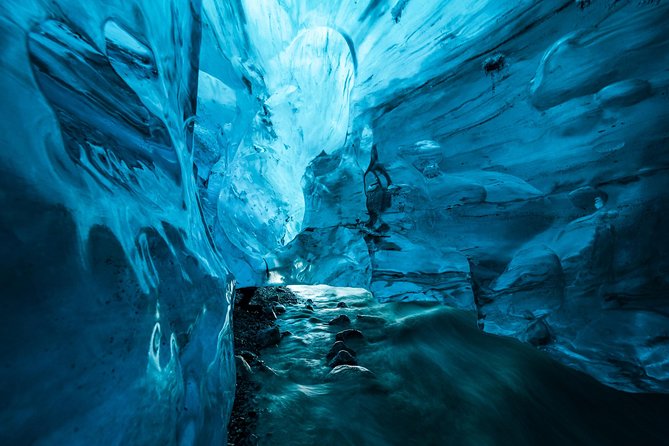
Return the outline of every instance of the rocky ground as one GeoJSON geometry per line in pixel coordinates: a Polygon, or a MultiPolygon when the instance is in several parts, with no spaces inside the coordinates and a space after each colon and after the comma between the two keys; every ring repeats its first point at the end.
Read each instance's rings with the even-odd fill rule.
{"type": "MultiPolygon", "coordinates": [[[[276,321],[279,317],[287,312],[292,316],[288,319],[309,319],[308,323],[324,323],[332,333],[331,346],[326,354],[322,354],[322,369],[329,371],[325,377],[325,381],[331,382],[340,380],[374,378],[374,373],[358,364],[357,353],[352,347],[356,347],[365,341],[365,336],[360,330],[350,327],[352,323],[351,318],[345,313],[350,311],[346,302],[332,302],[332,309],[337,315],[326,321],[317,317],[316,303],[308,297],[301,297],[284,287],[249,287],[236,290],[233,324],[236,371],[236,384],[235,400],[228,429],[228,445],[243,446],[257,445],[260,441],[257,434],[259,414],[264,410],[258,398],[262,391],[263,382],[278,374],[263,359],[262,354],[264,349],[277,346],[283,338],[293,335],[290,331],[282,331],[276,321]]],[[[381,326],[386,322],[378,316],[359,314],[355,317],[358,323],[381,326]]]]}
{"type": "Polygon", "coordinates": [[[281,332],[276,323],[277,315],[286,311],[286,306],[298,304],[297,297],[288,288],[278,287],[249,287],[236,290],[233,318],[234,345],[237,374],[235,400],[228,428],[228,446],[248,446],[257,444],[258,440],[254,433],[257,423],[259,409],[256,396],[260,389],[261,383],[253,377],[255,373],[265,374],[273,372],[260,357],[262,348],[277,345],[283,337],[291,334],[287,332],[281,332]]]}

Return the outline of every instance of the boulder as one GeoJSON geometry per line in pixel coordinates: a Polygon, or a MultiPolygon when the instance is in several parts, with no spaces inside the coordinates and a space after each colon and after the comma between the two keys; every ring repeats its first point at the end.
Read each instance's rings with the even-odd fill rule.
{"type": "Polygon", "coordinates": [[[285,313],[286,312],[286,308],[284,305],[278,304],[274,306],[274,311],[276,315],[280,315],[285,313]]]}
{"type": "Polygon", "coordinates": [[[351,321],[349,317],[345,315],[340,315],[335,318],[329,321],[328,324],[331,325],[346,325],[350,324],[351,321]]]}
{"type": "Polygon", "coordinates": [[[373,379],[377,376],[365,367],[354,365],[339,365],[330,371],[326,378],[327,381],[337,381],[353,379],[355,380],[360,379],[373,379]]]}
{"type": "Polygon", "coordinates": [[[364,339],[364,336],[362,332],[356,329],[348,329],[340,332],[336,334],[336,340],[339,341],[345,341],[355,339],[364,339]]]}
{"type": "Polygon", "coordinates": [[[281,335],[279,327],[274,327],[268,328],[260,331],[256,336],[256,341],[260,349],[276,345],[281,341],[281,335]]]}
{"type": "Polygon", "coordinates": [[[345,351],[351,355],[356,357],[356,352],[352,349],[348,347],[345,343],[341,341],[336,341],[333,345],[329,351],[326,356],[328,361],[332,360],[340,351],[345,351]]]}
{"type": "Polygon", "coordinates": [[[357,365],[357,361],[355,357],[345,350],[340,350],[336,355],[330,362],[329,365],[332,368],[342,365],[357,365]]]}
{"type": "Polygon", "coordinates": [[[235,363],[237,376],[243,378],[247,378],[254,374],[250,366],[244,358],[244,357],[238,354],[235,358],[235,363]]]}

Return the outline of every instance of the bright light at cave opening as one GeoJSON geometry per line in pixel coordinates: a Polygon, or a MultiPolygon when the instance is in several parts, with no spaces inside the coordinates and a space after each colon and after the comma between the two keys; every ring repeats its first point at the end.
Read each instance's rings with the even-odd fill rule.
{"type": "Polygon", "coordinates": [[[285,279],[282,275],[275,271],[270,271],[269,273],[269,277],[267,281],[268,284],[273,285],[281,285],[283,284],[285,279]]]}

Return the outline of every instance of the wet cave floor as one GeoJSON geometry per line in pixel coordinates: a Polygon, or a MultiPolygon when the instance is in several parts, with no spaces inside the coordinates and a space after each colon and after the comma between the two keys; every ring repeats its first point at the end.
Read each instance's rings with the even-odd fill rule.
{"type": "Polygon", "coordinates": [[[474,314],[435,304],[417,303],[378,303],[366,290],[323,286],[243,288],[237,291],[233,323],[237,374],[237,392],[229,429],[228,445],[567,445],[665,445],[669,436],[669,395],[633,394],[610,389],[586,375],[558,364],[539,350],[515,340],[485,334],[477,328],[474,314]]]}

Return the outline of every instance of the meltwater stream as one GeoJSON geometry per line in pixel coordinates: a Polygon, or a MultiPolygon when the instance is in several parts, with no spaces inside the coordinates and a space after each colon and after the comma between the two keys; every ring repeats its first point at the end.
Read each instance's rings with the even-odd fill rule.
{"type": "Polygon", "coordinates": [[[543,353],[515,340],[484,334],[477,328],[475,314],[438,305],[414,303],[377,303],[371,294],[361,289],[320,286],[290,286],[303,302],[290,308],[278,320],[281,330],[292,332],[277,346],[263,351],[263,359],[277,374],[264,377],[260,397],[259,444],[322,445],[524,445],[663,444],[669,433],[666,417],[669,409],[669,399],[665,396],[623,393],[603,386],[587,376],[562,366],[543,353]],[[361,330],[365,340],[350,340],[346,343],[357,352],[356,359],[359,365],[370,370],[375,377],[358,376],[336,379],[332,377],[326,356],[338,332],[349,328],[361,330]],[[329,321],[340,315],[349,316],[350,325],[329,325],[329,321]],[[304,303],[307,298],[312,300],[313,311],[304,303]]]}

